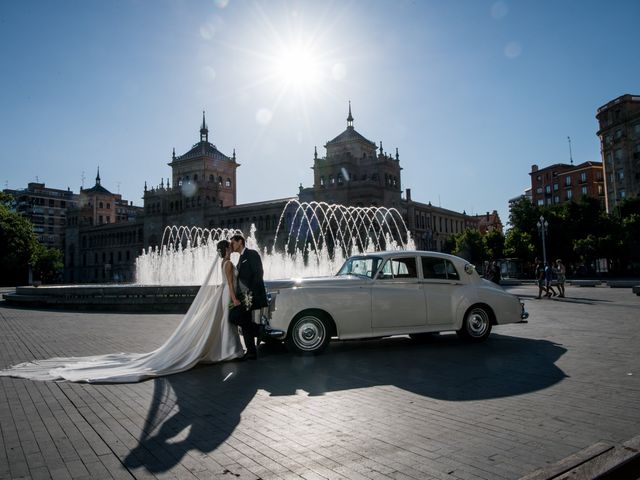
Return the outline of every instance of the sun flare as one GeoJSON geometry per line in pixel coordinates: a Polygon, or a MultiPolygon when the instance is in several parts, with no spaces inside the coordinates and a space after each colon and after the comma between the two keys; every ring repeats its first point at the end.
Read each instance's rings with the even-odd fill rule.
{"type": "Polygon", "coordinates": [[[306,90],[318,84],[321,76],[321,64],[317,55],[312,49],[301,45],[292,45],[281,49],[274,57],[273,65],[274,75],[285,86],[294,88],[298,90],[306,90]]]}

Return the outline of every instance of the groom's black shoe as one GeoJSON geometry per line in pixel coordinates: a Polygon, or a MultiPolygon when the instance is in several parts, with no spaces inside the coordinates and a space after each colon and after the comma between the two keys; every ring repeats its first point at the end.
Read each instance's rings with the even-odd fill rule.
{"type": "Polygon", "coordinates": [[[241,357],[239,357],[234,360],[240,362],[244,361],[251,360],[256,360],[257,358],[257,354],[255,353],[246,353],[241,357]]]}

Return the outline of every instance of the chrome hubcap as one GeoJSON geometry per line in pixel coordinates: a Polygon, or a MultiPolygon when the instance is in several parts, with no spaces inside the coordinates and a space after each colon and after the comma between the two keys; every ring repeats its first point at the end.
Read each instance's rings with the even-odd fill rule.
{"type": "Polygon", "coordinates": [[[310,351],[315,349],[321,345],[326,335],[325,327],[322,321],[316,317],[303,317],[297,322],[293,332],[293,340],[296,346],[301,350],[310,351]]]}
{"type": "Polygon", "coordinates": [[[474,309],[469,313],[467,321],[467,328],[470,335],[474,337],[480,337],[485,334],[490,325],[489,317],[486,312],[482,309],[474,309]]]}

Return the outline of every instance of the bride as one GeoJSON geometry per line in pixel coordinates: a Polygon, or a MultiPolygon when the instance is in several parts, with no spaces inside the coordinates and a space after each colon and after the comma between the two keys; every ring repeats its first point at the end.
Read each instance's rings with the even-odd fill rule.
{"type": "Polygon", "coordinates": [[[53,358],[22,363],[0,371],[0,376],[8,376],[39,380],[66,380],[76,382],[107,383],[124,383],[137,382],[149,378],[181,372],[189,369],[199,363],[212,363],[232,360],[243,356],[243,350],[237,328],[228,321],[229,307],[240,304],[235,294],[237,278],[237,271],[230,259],[232,250],[228,240],[222,240],[217,243],[218,255],[187,313],[169,339],[157,349],[148,353],[121,353],[83,357],[53,358]],[[217,265],[220,259],[224,282],[220,285],[210,285],[215,276],[217,265]]]}

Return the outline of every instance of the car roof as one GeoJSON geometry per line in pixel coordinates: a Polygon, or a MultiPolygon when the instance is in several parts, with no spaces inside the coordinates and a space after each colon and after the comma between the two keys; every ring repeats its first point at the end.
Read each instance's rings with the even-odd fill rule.
{"type": "Polygon", "coordinates": [[[459,262],[469,263],[467,260],[453,255],[440,252],[432,251],[410,250],[394,250],[388,251],[369,252],[356,255],[352,257],[373,256],[381,257],[385,259],[391,257],[397,258],[398,257],[425,256],[444,258],[454,261],[459,262]]]}

